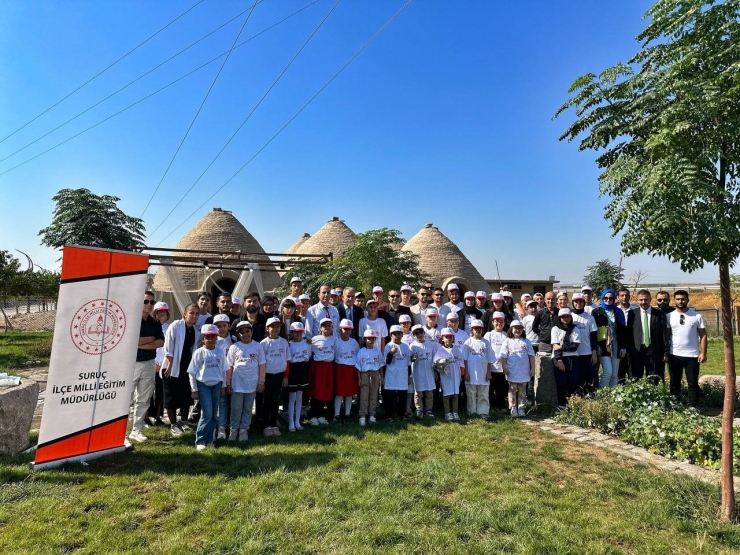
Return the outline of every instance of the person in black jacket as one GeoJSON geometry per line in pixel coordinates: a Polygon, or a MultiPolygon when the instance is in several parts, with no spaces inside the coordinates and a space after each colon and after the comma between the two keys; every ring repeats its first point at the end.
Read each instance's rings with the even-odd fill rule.
{"type": "Polygon", "coordinates": [[[343,296],[342,300],[337,307],[339,314],[340,320],[347,319],[351,321],[354,327],[351,332],[351,337],[359,342],[359,323],[362,318],[364,318],[365,314],[363,309],[355,305],[355,289],[351,287],[346,287],[343,291],[343,296]]]}
{"type": "Polygon", "coordinates": [[[661,310],[650,307],[651,295],[648,290],[644,289],[637,293],[638,307],[628,311],[628,328],[631,327],[633,331],[630,344],[632,378],[637,381],[645,375],[648,381],[657,384],[658,381],[664,381],[665,376],[664,372],[665,364],[668,360],[669,348],[669,340],[665,315],[661,310]]]}
{"type": "Polygon", "coordinates": [[[626,324],[623,313],[615,307],[616,301],[616,292],[612,289],[606,289],[601,292],[601,305],[591,311],[597,326],[597,339],[599,359],[602,369],[599,384],[599,389],[617,385],[618,379],[618,370],[620,359],[626,357],[627,349],[629,342],[626,324]]]}

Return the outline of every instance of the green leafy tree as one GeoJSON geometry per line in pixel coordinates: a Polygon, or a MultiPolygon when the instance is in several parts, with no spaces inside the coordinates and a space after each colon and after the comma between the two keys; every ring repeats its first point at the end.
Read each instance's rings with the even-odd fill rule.
{"type": "Polygon", "coordinates": [[[623,271],[619,266],[611,263],[609,259],[598,260],[593,266],[586,267],[587,272],[583,277],[583,281],[593,289],[594,298],[598,299],[604,289],[614,289],[615,291],[621,286],[623,279],[623,271]]]}
{"type": "Polygon", "coordinates": [[[698,270],[708,263],[718,264],[721,291],[726,383],[723,419],[722,472],[722,518],[732,520],[735,508],[732,471],[732,411],[734,395],[735,371],[731,316],[730,268],[740,253],[740,10],[740,0],[660,0],[646,13],[647,25],[637,38],[641,45],[639,51],[625,63],[619,63],[597,74],[589,73],[578,78],[569,89],[571,97],[557,112],[555,118],[573,108],[576,120],[559,139],[580,140],[579,149],[600,151],[595,163],[604,171],[599,175],[600,193],[608,198],[605,214],[615,235],[621,232],[622,251],[627,255],[644,252],[668,257],[687,272],[698,270]]]}
{"type": "Polygon", "coordinates": [[[5,322],[6,328],[12,328],[9,320],[4,310],[4,306],[8,297],[14,297],[18,295],[20,290],[20,280],[18,279],[20,267],[20,262],[13,256],[8,251],[0,250],[0,311],[5,322]]]}
{"type": "Polygon", "coordinates": [[[129,251],[134,247],[143,246],[145,238],[143,220],[127,215],[117,207],[118,197],[106,195],[99,196],[82,187],[81,189],[61,189],[52,199],[56,204],[51,225],[41,230],[38,234],[42,237],[41,244],[54,248],[60,248],[67,244],[73,244],[129,251]]]}
{"type": "Polygon", "coordinates": [[[398,230],[384,228],[357,234],[353,242],[346,250],[342,256],[329,263],[322,265],[302,265],[294,267],[291,271],[285,274],[282,291],[287,291],[290,278],[295,275],[302,275],[304,290],[314,298],[320,285],[325,283],[331,286],[349,286],[368,294],[374,285],[380,285],[385,290],[399,287],[405,283],[415,286],[423,282],[427,278],[419,269],[417,255],[407,251],[401,251],[399,247],[403,243],[398,230]]]}

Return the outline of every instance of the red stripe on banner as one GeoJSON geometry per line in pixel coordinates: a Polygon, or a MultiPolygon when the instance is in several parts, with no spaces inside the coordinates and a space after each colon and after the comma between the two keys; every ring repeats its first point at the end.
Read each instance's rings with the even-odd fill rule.
{"type": "Polygon", "coordinates": [[[129,253],[88,247],[72,246],[65,246],[63,252],[61,281],[72,280],[89,277],[101,277],[112,274],[126,274],[148,270],[148,256],[136,253],[129,253]]]}
{"type": "Polygon", "coordinates": [[[123,446],[128,419],[127,415],[97,427],[83,430],[63,439],[52,442],[37,448],[35,458],[35,463],[40,464],[73,457],[106,449],[123,446]]]}

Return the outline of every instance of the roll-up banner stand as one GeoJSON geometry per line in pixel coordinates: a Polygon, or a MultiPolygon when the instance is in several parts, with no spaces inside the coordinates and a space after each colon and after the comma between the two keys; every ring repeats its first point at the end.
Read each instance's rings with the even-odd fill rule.
{"type": "Polygon", "coordinates": [[[48,378],[38,444],[33,468],[37,470],[57,466],[69,461],[81,461],[124,450],[124,445],[132,391],[132,381],[140,331],[143,295],[145,291],[149,257],[142,254],[76,246],[65,246],[63,250],[61,281],[48,378]]]}

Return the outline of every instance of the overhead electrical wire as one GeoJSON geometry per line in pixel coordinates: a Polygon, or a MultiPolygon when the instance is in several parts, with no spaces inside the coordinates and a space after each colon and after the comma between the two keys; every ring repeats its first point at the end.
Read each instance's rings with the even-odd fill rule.
{"type": "MultiPolygon", "coordinates": [[[[235,16],[170,57],[147,71],[128,83],[69,119],[8,155],[0,159],[0,163],[5,161],[65,126],[106,101],[173,60],[191,48],[204,40],[238,18],[247,12],[252,8],[248,8],[235,16]]],[[[258,4],[266,0],[259,0],[258,4]]],[[[315,0],[315,3],[320,0],[315,0]]]]}
{"type": "Polygon", "coordinates": [[[207,100],[237,43],[240,36],[250,19],[259,0],[255,0],[248,15],[234,40],[223,62],[213,80],[200,105],[172,157],[141,215],[142,218],[148,208],[152,200],[161,186],[164,180],[172,166],[207,100]]]}
{"type": "MultiPolygon", "coordinates": [[[[134,107],[144,101],[215,62],[226,55],[229,51],[225,51],[208,61],[151,93],[107,117],[43,151],[4,171],[0,172],[0,176],[4,175],[28,163],[61,146],[87,132],[134,107]]],[[[238,44],[234,49],[235,50],[243,46],[265,33],[269,31],[313,5],[321,0],[315,0],[302,8],[296,11],[238,44]]]]}
{"type": "Polygon", "coordinates": [[[112,63],[59,100],[14,131],[0,140],[1,143],[8,139],[51,110],[83,88],[120,62],[149,41],[169,27],[188,13],[205,0],[198,0],[196,3],[160,29],[120,57],[112,63]]]}
{"type": "Polygon", "coordinates": [[[257,152],[228,179],[217,189],[198,207],[156,245],[160,245],[188,221],[191,217],[195,215],[236,177],[244,169],[276,138],[325,90],[371,43],[375,41],[380,34],[410,5],[413,0],[409,0],[349,59],[297,112],[257,151],[257,152]]]}
{"type": "MultiPolygon", "coordinates": [[[[158,226],[151,232],[150,237],[156,233],[167,218],[176,210],[216,161],[259,107],[273,89],[315,36],[342,0],[337,0],[329,10],[321,21],[315,28],[293,57],[269,87],[260,99],[207,166],[158,226]]],[[[147,203],[147,208],[154,197],[155,191],[152,195],[147,203]]]]}

